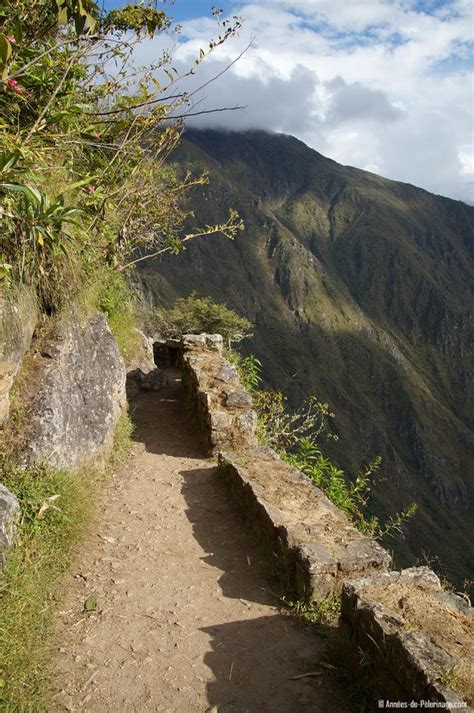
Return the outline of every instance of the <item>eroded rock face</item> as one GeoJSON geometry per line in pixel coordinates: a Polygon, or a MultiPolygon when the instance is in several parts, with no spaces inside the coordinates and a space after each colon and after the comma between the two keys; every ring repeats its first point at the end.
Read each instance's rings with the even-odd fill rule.
{"type": "Polygon", "coordinates": [[[18,501],[15,496],[10,493],[7,488],[0,484],[0,568],[4,564],[6,552],[13,545],[16,529],[15,524],[19,515],[20,509],[18,501]]]}
{"type": "Polygon", "coordinates": [[[30,345],[37,319],[37,313],[32,296],[24,292],[16,298],[15,303],[0,296],[0,426],[4,423],[8,417],[10,404],[9,396],[15,377],[19,370],[24,356],[30,345]]]}
{"type": "Polygon", "coordinates": [[[139,344],[136,355],[126,364],[128,374],[139,370],[142,374],[147,374],[155,370],[156,366],[154,358],[154,350],[153,346],[154,342],[152,338],[146,335],[141,329],[134,328],[139,340],[139,344]]]}
{"type": "Polygon", "coordinates": [[[20,458],[22,465],[37,464],[45,462],[54,467],[75,467],[106,455],[111,447],[114,429],[122,410],[126,405],[125,387],[126,373],[124,363],[104,315],[97,313],[92,317],[82,321],[73,316],[56,324],[51,335],[42,346],[41,355],[37,355],[36,383],[38,388],[29,405],[29,417],[20,458]]]}

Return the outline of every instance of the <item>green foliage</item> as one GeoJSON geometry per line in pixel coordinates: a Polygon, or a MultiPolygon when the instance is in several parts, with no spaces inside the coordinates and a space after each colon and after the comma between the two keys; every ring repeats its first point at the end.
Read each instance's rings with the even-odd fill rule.
{"type": "MultiPolygon", "coordinates": [[[[0,575],[0,672],[0,709],[11,712],[30,711],[37,713],[53,710],[48,700],[53,629],[52,614],[60,598],[59,578],[70,564],[76,544],[85,531],[93,514],[98,491],[105,480],[106,473],[97,470],[75,473],[41,467],[25,470],[16,467],[5,453],[1,453],[0,480],[20,500],[21,512],[16,547],[10,551],[4,570],[0,575]]],[[[117,464],[129,450],[131,427],[128,418],[123,417],[116,429],[114,454],[109,468],[117,464]]]]}
{"type": "Polygon", "coordinates": [[[230,349],[226,351],[225,355],[227,359],[237,370],[241,381],[246,390],[254,395],[258,386],[261,384],[262,380],[261,374],[262,368],[261,362],[252,354],[244,357],[237,351],[230,349]]]}
{"type": "Polygon", "coordinates": [[[90,277],[90,286],[86,289],[84,297],[87,306],[102,311],[107,317],[109,326],[116,340],[122,355],[127,363],[135,356],[140,346],[140,340],[136,328],[136,312],[134,298],[131,292],[125,275],[107,266],[98,266],[90,277]]]}
{"type": "Polygon", "coordinates": [[[82,532],[88,516],[91,482],[83,476],[40,468],[25,472],[3,467],[1,479],[20,501],[22,515],[17,546],[10,554],[0,581],[0,650],[2,654],[0,665],[0,676],[6,684],[0,692],[0,699],[7,710],[47,710],[44,699],[49,673],[48,660],[50,653],[44,642],[51,636],[51,610],[57,600],[57,585],[59,577],[69,564],[74,543],[82,532]]]}
{"type": "Polygon", "coordinates": [[[365,512],[374,477],[380,466],[381,460],[379,456],[357,475],[355,482],[349,481],[342,470],[338,469],[331,461],[324,456],[316,443],[312,439],[304,438],[299,443],[296,452],[281,453],[282,457],[293,466],[299,469],[312,480],[314,484],[322,490],[334,504],[344,512],[358,529],[369,536],[379,539],[402,532],[402,524],[412,518],[416,512],[416,507],[414,503],[382,524],[377,516],[366,517],[365,512]]]}
{"type": "Polygon", "coordinates": [[[330,626],[336,624],[341,612],[341,600],[340,596],[334,595],[330,595],[319,602],[310,602],[301,598],[291,599],[287,600],[287,603],[294,613],[308,623],[312,623],[324,626],[330,626]]]}
{"type": "Polygon", "coordinates": [[[417,507],[415,502],[383,523],[378,516],[366,514],[368,501],[374,478],[381,464],[381,458],[377,457],[351,482],[341,469],[337,468],[323,453],[318,443],[323,435],[335,441],[338,437],[328,431],[329,420],[335,417],[328,405],[311,396],[295,410],[289,410],[286,406],[286,398],[282,392],[259,389],[262,381],[262,363],[253,355],[243,357],[235,350],[227,350],[226,357],[237,369],[244,387],[252,394],[254,408],[258,416],[257,435],[260,443],[276,450],[280,457],[307,475],[328,497],[335,505],[343,511],[360,531],[369,536],[380,540],[388,536],[402,533],[402,525],[415,515],[417,507]]]}
{"type": "Polygon", "coordinates": [[[177,338],[184,334],[198,334],[202,333],[221,334],[228,343],[239,341],[250,334],[251,323],[223,304],[216,303],[209,297],[200,297],[194,292],[186,298],[179,298],[171,310],[157,310],[153,320],[152,328],[165,338],[177,338]]]}
{"type": "Polygon", "coordinates": [[[304,439],[309,437],[316,441],[327,430],[326,437],[333,440],[337,440],[337,436],[328,431],[329,419],[334,418],[334,414],[330,411],[328,404],[320,402],[315,396],[311,396],[307,399],[295,410],[287,409],[286,398],[282,392],[276,391],[256,390],[253,394],[254,406],[258,415],[259,439],[262,444],[269,446],[279,452],[290,452],[296,447],[300,446],[304,439]]]}
{"type": "MultiPolygon", "coordinates": [[[[153,254],[181,251],[189,240],[212,233],[221,233],[231,238],[244,226],[234,211],[226,222],[186,231],[192,214],[183,208],[183,198],[190,188],[208,181],[205,175],[179,177],[166,161],[180,139],[182,123],[168,120],[189,102],[187,94],[175,86],[181,79],[166,52],[151,65],[137,69],[132,59],[137,45],[146,38],[167,31],[170,23],[163,12],[156,10],[154,2],[144,2],[107,13],[91,0],[0,0],[0,109],[3,117],[0,126],[0,275],[4,288],[16,283],[32,285],[36,289],[43,309],[50,314],[68,302],[89,275],[91,265],[122,271],[153,254]]],[[[205,56],[235,32],[238,21],[219,35],[205,56]]]]}

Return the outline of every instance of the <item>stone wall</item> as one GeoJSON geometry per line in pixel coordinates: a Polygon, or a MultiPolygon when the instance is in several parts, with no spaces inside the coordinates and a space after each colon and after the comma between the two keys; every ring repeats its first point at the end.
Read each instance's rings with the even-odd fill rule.
{"type": "Polygon", "coordinates": [[[188,408],[197,419],[206,445],[210,453],[214,454],[223,449],[243,449],[257,445],[256,434],[257,419],[252,407],[252,399],[242,386],[237,371],[222,355],[223,341],[220,335],[185,335],[181,341],[183,382],[188,408]]]}
{"type": "Polygon", "coordinates": [[[410,706],[412,700],[422,709],[421,701],[438,703],[443,707],[471,710],[467,703],[474,694],[472,687],[474,658],[472,609],[462,598],[444,590],[435,574],[425,567],[401,571],[390,571],[391,557],[378,543],[362,535],[308,478],[282,461],[271,449],[259,448],[256,442],[256,418],[251,406],[251,399],[240,383],[237,372],[222,356],[222,339],[215,335],[186,335],[182,341],[183,378],[188,406],[197,418],[205,442],[211,453],[218,455],[218,470],[249,526],[279,560],[292,588],[308,600],[318,603],[333,594],[341,594],[342,606],[339,633],[344,658],[352,663],[359,681],[365,684],[373,700],[383,702],[383,708],[410,706]]]}
{"type": "Polygon", "coordinates": [[[294,590],[302,597],[314,602],[320,602],[328,596],[340,591],[345,578],[387,570],[390,563],[390,556],[378,543],[366,537],[353,527],[344,513],[331,503],[324,493],[299,471],[280,460],[275,452],[266,448],[251,448],[242,453],[219,453],[219,469],[256,533],[264,537],[274,553],[285,559],[287,574],[294,590]]]}
{"type": "Polygon", "coordinates": [[[437,576],[428,567],[417,567],[398,572],[394,571],[346,582],[343,587],[341,623],[347,639],[353,643],[352,665],[360,669],[360,651],[364,656],[365,676],[369,678],[373,694],[376,700],[439,702],[444,709],[471,710],[466,702],[474,700],[474,627],[473,610],[465,599],[443,588],[437,576]]]}

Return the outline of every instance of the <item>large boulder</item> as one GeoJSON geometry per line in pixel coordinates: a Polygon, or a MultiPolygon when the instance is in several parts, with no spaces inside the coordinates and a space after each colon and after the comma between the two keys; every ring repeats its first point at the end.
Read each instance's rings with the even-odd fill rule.
{"type": "Polygon", "coordinates": [[[30,401],[27,405],[28,421],[25,425],[20,460],[24,466],[46,462],[53,467],[74,467],[94,461],[99,457],[107,455],[112,445],[115,426],[122,411],[126,406],[125,386],[126,376],[125,365],[103,314],[95,313],[92,317],[82,318],[70,316],[59,321],[55,324],[49,337],[43,342],[35,359],[35,376],[36,392],[30,396],[30,401]]]}
{"type": "Polygon", "coordinates": [[[20,511],[19,503],[15,496],[10,493],[7,488],[0,484],[0,568],[4,564],[6,552],[13,543],[16,531],[16,524],[20,511]]]}
{"type": "Polygon", "coordinates": [[[34,299],[28,291],[22,290],[10,298],[6,296],[0,296],[0,426],[4,423],[8,417],[10,404],[9,394],[26,352],[30,346],[37,319],[37,312],[34,299]]]}

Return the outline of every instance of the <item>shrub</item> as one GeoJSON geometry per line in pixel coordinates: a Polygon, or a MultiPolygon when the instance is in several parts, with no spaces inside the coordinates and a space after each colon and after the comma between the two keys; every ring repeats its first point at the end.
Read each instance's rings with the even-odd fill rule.
{"type": "Polygon", "coordinates": [[[337,441],[337,436],[328,431],[329,420],[335,417],[328,405],[311,396],[294,411],[286,407],[286,398],[282,392],[259,389],[262,382],[260,361],[252,354],[244,358],[237,351],[229,350],[225,356],[237,367],[243,385],[252,394],[254,407],[258,417],[258,428],[257,433],[260,443],[276,450],[282,459],[299,469],[313,481],[337,507],[344,511],[355,527],[365,534],[380,540],[386,537],[402,533],[402,525],[415,515],[417,508],[415,502],[382,523],[379,517],[366,515],[368,501],[375,477],[381,463],[381,458],[377,457],[358,474],[353,482],[323,454],[319,442],[323,435],[337,441]]]}
{"type": "Polygon", "coordinates": [[[132,268],[137,262],[167,251],[178,253],[189,240],[216,232],[232,238],[244,225],[234,210],[221,225],[185,229],[193,213],[183,208],[183,197],[192,186],[208,182],[205,175],[179,177],[167,160],[181,137],[183,122],[178,118],[190,101],[186,92],[177,88],[180,79],[191,74],[197,64],[235,33],[241,23],[221,21],[216,9],[219,36],[210,42],[208,50],[200,50],[193,66],[180,77],[166,51],[151,64],[138,70],[133,59],[136,46],[143,40],[168,31],[171,23],[151,0],[107,13],[93,0],[0,0],[0,107],[2,118],[0,129],[0,286],[6,288],[15,283],[33,285],[45,312],[52,313],[71,300],[96,265],[104,265],[120,272],[132,268]],[[120,64],[120,72],[110,69],[120,64]]]}
{"type": "Polygon", "coordinates": [[[194,292],[186,298],[179,298],[171,310],[157,310],[153,323],[154,328],[165,338],[177,338],[184,334],[198,334],[202,333],[221,334],[228,343],[237,342],[250,335],[251,323],[223,304],[217,303],[210,297],[200,297],[194,292]]]}

